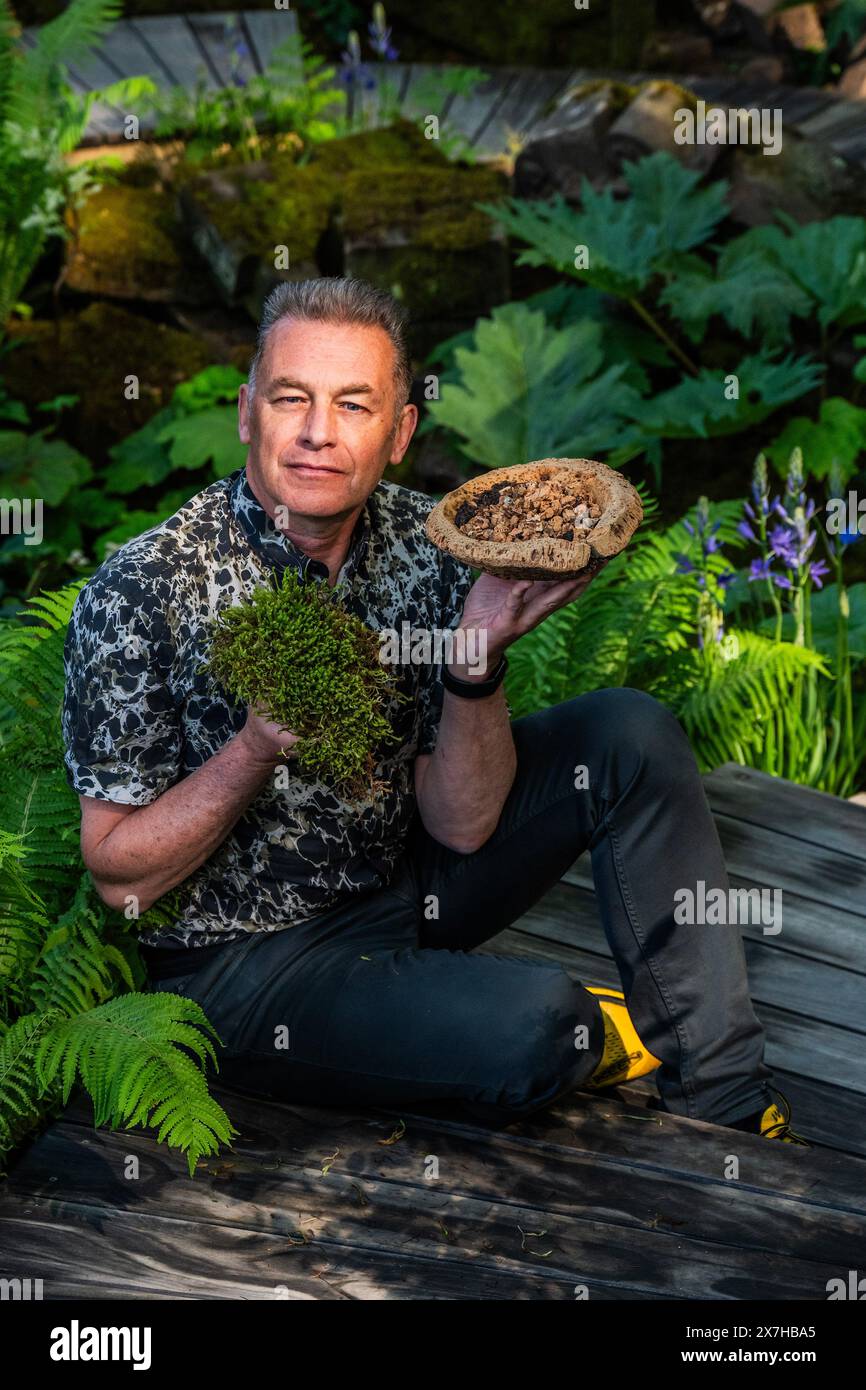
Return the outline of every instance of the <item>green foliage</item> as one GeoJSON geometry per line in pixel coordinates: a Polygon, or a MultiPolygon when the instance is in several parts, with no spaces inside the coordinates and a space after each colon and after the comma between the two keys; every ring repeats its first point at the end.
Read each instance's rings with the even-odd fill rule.
{"type": "Polygon", "coordinates": [[[440,399],[429,402],[430,420],[457,433],[466,456],[491,467],[508,466],[538,458],[557,456],[592,456],[595,451],[611,447],[621,422],[640,403],[636,392],[623,381],[625,364],[603,369],[602,327],[588,319],[553,330],[543,314],[519,302],[494,308],[490,318],[477,320],[471,348],[457,346],[454,352],[459,381],[443,382],[440,399]]]}
{"type": "Polygon", "coordinates": [[[50,427],[30,434],[20,431],[0,430],[0,483],[5,497],[42,499],[52,508],[62,503],[71,491],[92,476],[93,468],[89,461],[62,439],[48,438],[50,427]]]}
{"type": "Polygon", "coordinates": [[[623,176],[633,196],[618,201],[609,186],[597,192],[585,177],[581,184],[581,211],[574,211],[560,194],[548,203],[515,200],[479,205],[511,233],[531,245],[517,257],[517,264],[548,265],[571,275],[604,292],[631,300],[642,292],[656,274],[674,272],[683,253],[704,242],[726,215],[724,181],[698,189],[699,177],[668,155],[657,153],[638,162],[623,163],[623,176]],[[575,267],[576,247],[587,247],[589,264],[585,269],[575,267]]]}
{"type": "Polygon", "coordinates": [[[68,900],[69,887],[80,876],[78,799],[66,781],[63,768],[63,748],[60,720],[64,688],[63,645],[71,609],[82,582],[77,581],[58,593],[41,595],[30,601],[26,624],[9,621],[0,627],[0,823],[2,830],[22,837],[28,849],[31,876],[50,912],[59,912],[68,900]]]}
{"type": "Polygon", "coordinates": [[[492,468],[545,457],[594,457],[605,451],[613,467],[670,438],[704,438],[735,433],[761,422],[783,405],[799,398],[819,384],[822,370],[815,364],[789,354],[777,362],[766,350],[743,358],[736,370],[738,387],[736,396],[726,388],[727,373],[705,369],[667,390],[644,397],[638,388],[647,382],[644,374],[630,376],[622,357],[631,345],[652,362],[653,339],[639,329],[580,316],[583,304],[569,311],[554,303],[558,322],[553,322],[538,308],[519,301],[494,308],[489,319],[479,319],[472,334],[442,346],[453,365],[440,374],[440,399],[429,402],[429,425],[451,430],[465,456],[492,468]]]}
{"type": "Polygon", "coordinates": [[[197,1028],[210,1028],[199,1006],[166,994],[134,993],[144,974],[131,932],[175,919],[182,889],[168,894],[134,922],[100,901],[79,854],[80,807],[64,775],[60,716],[64,684],[63,646],[72,607],[83,580],[33,598],[21,618],[0,620],[0,1062],[0,1162],[4,1162],[26,1134],[64,1104],[77,1073],[95,1101],[97,1124],[152,1124],[160,1137],[187,1154],[190,1169],[234,1132],[221,1108],[209,1097],[200,1065],[214,1053],[197,1028]]]}
{"type": "Polygon", "coordinates": [[[19,43],[14,17],[7,0],[0,0],[0,327],[2,331],[49,237],[68,235],[63,216],[67,207],[76,208],[97,186],[93,171],[96,160],[68,166],[63,156],[80,144],[94,101],[133,105],[154,87],[149,78],[130,78],[81,97],[68,83],[66,64],[81,59],[121,14],[120,0],[73,0],[59,16],[39,29],[32,47],[19,43]]]}
{"type": "MultiPolygon", "coordinates": [[[[743,359],[735,370],[738,386],[736,396],[726,390],[726,373],[704,369],[695,377],[683,377],[678,385],[647,400],[640,401],[634,412],[638,425],[635,437],[642,442],[652,434],[662,438],[698,438],[735,433],[761,422],[782,405],[799,398],[819,384],[822,372],[818,366],[790,354],[775,362],[766,351],[743,359]]],[[[627,446],[632,443],[628,436],[623,442],[627,446]]]]}
{"type": "Polygon", "coordinates": [[[793,448],[799,445],[808,459],[810,475],[817,479],[826,479],[835,471],[842,486],[857,473],[859,462],[866,447],[866,410],[856,406],[839,397],[831,397],[821,402],[817,423],[804,416],[793,417],[765,451],[780,474],[784,474],[786,462],[793,448]]]}
{"type": "Polygon", "coordinates": [[[245,462],[246,446],[241,443],[237,434],[237,407],[214,406],[193,415],[177,416],[162,428],[157,437],[160,444],[169,444],[169,461],[172,469],[197,470],[210,461],[215,477],[223,477],[234,471],[245,462]]]}
{"type": "Polygon", "coordinates": [[[191,89],[177,86],[166,91],[154,89],[143,105],[156,113],[155,133],[158,138],[182,134],[187,140],[185,158],[191,163],[210,162],[225,149],[232,159],[252,161],[263,157],[262,133],[295,135],[297,147],[306,147],[315,142],[334,138],[343,131],[345,95],[332,87],[335,70],[314,53],[311,45],[299,31],[293,31],[272,53],[266,72],[244,80],[239,72],[233,74],[233,81],[225,87],[211,88],[202,76],[191,89]]]}
{"type": "Polygon", "coordinates": [[[377,785],[373,777],[376,746],[396,737],[383,712],[382,699],[392,680],[379,659],[378,636],[341,606],[341,590],[312,582],[304,583],[293,569],[286,569],[281,580],[256,588],[250,601],[227,609],[212,624],[210,656],[203,669],[209,670],[234,699],[260,706],[269,718],[299,738],[289,752],[303,772],[335,783],[351,796],[367,796],[377,785]]]}
{"type": "Polygon", "coordinates": [[[697,510],[660,533],[651,526],[656,503],[645,498],[645,523],[624,551],[608,563],[577,602],[559,610],[510,648],[507,693],[515,718],[595,689],[624,686],[646,690],[673,711],[689,736],[702,772],[730,760],[845,796],[856,786],[866,732],[866,696],[851,714],[852,737],[846,735],[845,701],[850,699],[851,666],[866,661],[866,585],[853,586],[841,604],[837,585],[812,596],[812,643],[797,640],[793,616],[786,616],[777,632],[775,617],[766,618],[756,585],[743,584],[736,625],[718,632],[719,640],[700,641],[699,632],[712,631],[726,598],[717,583],[728,564],[721,551],[742,549],[745,543],[737,528],[743,504],[735,500],[714,504],[713,550],[699,566],[683,564],[695,529],[697,510]],[[840,647],[839,611],[845,615],[845,640],[840,647]]]}
{"type": "MultiPolygon", "coordinates": [[[[701,767],[707,770],[729,760],[760,767],[770,737],[776,742],[778,731],[791,732],[811,765],[814,746],[791,697],[798,678],[812,670],[826,676],[829,671],[819,655],[807,648],[775,640],[747,630],[735,630],[725,636],[717,651],[704,661],[693,651],[679,659],[678,670],[669,669],[653,690],[676,714],[700,755],[701,767]]],[[[787,771],[809,772],[801,757],[798,768],[787,771]]]]}
{"type": "Polygon", "coordinates": [[[659,302],[673,314],[695,344],[705,339],[709,319],[716,314],[744,338],[761,336],[768,347],[773,348],[788,342],[792,316],[807,318],[814,306],[811,297],[791,279],[785,270],[764,251],[746,246],[742,237],[729,243],[722,251],[714,268],[696,256],[668,281],[660,293],[659,302]]]}
{"type": "Polygon", "coordinates": [[[163,991],[152,995],[125,994],[87,1012],[59,1020],[40,1038],[34,1052],[34,1067],[41,1085],[49,1088],[55,1080],[62,1080],[62,1101],[67,1101],[77,1073],[94,1101],[94,1124],[128,1128],[141,1124],[157,1129],[157,1140],[178,1147],[187,1154],[190,1177],[200,1157],[216,1152],[220,1142],[228,1143],[237,1132],[220,1106],[209,1095],[203,1073],[206,1060],[216,1061],[216,1054],[207,1032],[218,1038],[198,1003],[163,991]]]}
{"type": "MultiPolygon", "coordinates": [[[[840,587],[834,583],[811,595],[812,645],[826,659],[832,661],[836,655],[838,642],[838,624],[840,600],[840,587]]],[[[847,627],[847,646],[852,661],[857,664],[866,663],[866,583],[860,582],[844,590],[849,615],[847,627]]],[[[781,635],[788,641],[793,640],[795,629],[794,616],[786,612],[782,619],[781,635]]],[[[775,617],[768,617],[759,624],[759,631],[769,634],[775,631],[775,617]]]]}
{"type": "Polygon", "coordinates": [[[797,301],[805,294],[822,330],[833,324],[844,327],[866,321],[866,221],[859,217],[838,216],[801,225],[785,212],[777,210],[776,217],[781,226],[767,225],[749,229],[728,246],[726,262],[728,266],[747,256],[757,253],[762,256],[772,270],[787,276],[797,301]]]}
{"type": "MultiPolygon", "coordinates": [[[[609,186],[599,192],[585,178],[578,210],[559,195],[548,201],[511,199],[479,207],[525,245],[516,263],[549,267],[584,286],[580,308],[550,291],[530,302],[544,313],[551,340],[569,323],[601,325],[603,339],[618,333],[622,351],[605,353],[605,365],[625,365],[617,386],[633,388],[635,400],[616,402],[610,461],[616,466],[645,453],[660,487],[663,441],[670,438],[703,438],[746,431],[794,401],[822,392],[831,349],[841,334],[866,321],[866,221],[845,215],[803,225],[781,211],[775,225],[755,227],[719,246],[708,241],[726,215],[727,182],[721,179],[701,188],[698,175],[667,154],[659,153],[623,168],[629,196],[619,199],[609,186]],[[617,299],[633,317],[633,332],[655,335],[657,356],[651,359],[641,338],[628,342],[611,305],[617,299]],[[778,355],[789,345],[795,319],[811,326],[816,353],[778,355]],[[657,382],[648,368],[682,368],[678,383],[657,382]],[[680,329],[694,346],[708,345],[705,365],[676,337],[680,329]],[[736,338],[723,342],[710,326],[720,320],[736,338]],[[731,397],[729,377],[739,378],[739,394],[731,397]]],[[[498,364],[483,365],[460,356],[466,337],[457,337],[430,354],[447,362],[441,403],[433,403],[432,416],[460,437],[461,450],[480,462],[502,462],[484,442],[484,429],[498,418],[493,408],[485,415],[477,383],[495,379],[498,364]]],[[[823,396],[815,402],[819,420],[798,415],[772,449],[785,455],[794,439],[804,443],[816,477],[824,476],[836,461],[850,475],[863,442],[859,407],[823,396]]],[[[584,411],[581,396],[585,376],[578,367],[575,390],[543,390],[545,438],[564,441],[549,453],[580,452],[584,411]]],[[[528,409],[530,392],[513,369],[508,380],[515,393],[509,416],[520,419],[528,409]]],[[[556,347],[536,325],[533,350],[556,357],[556,347]]],[[[488,335],[489,350],[516,356],[501,333],[488,335]]],[[[855,368],[856,380],[866,380],[866,359],[855,368]]],[[[587,411],[588,434],[595,422],[587,411]]]]}
{"type": "Polygon", "coordinates": [[[125,495],[161,483],[175,470],[196,470],[211,465],[213,477],[224,477],[244,462],[245,446],[240,444],[237,433],[237,393],[246,377],[234,367],[214,364],[176,387],[169,405],[152,417],[144,427],[111,448],[112,466],[105,485],[108,492],[125,495]]]}

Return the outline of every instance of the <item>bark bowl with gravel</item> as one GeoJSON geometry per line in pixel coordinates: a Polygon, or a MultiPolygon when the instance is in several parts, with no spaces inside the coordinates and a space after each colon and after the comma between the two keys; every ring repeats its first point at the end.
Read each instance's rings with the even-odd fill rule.
{"type": "Polygon", "coordinates": [[[586,459],[545,459],[497,470],[466,482],[442,498],[426,517],[427,538],[457,560],[498,577],[518,579],[564,579],[594,572],[625,547],[644,516],[638,491],[619,472],[600,462],[586,459]]]}

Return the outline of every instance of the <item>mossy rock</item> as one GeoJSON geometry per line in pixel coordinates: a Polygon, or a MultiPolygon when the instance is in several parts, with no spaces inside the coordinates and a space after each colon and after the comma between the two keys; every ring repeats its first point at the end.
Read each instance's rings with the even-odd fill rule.
{"type": "Polygon", "coordinates": [[[504,176],[453,165],[415,123],[401,119],[387,128],[359,133],[321,144],[308,164],[299,165],[292,154],[223,169],[212,169],[189,178],[187,170],[179,182],[178,205],[191,240],[205,261],[226,305],[243,307],[256,320],[267,292],[282,280],[298,280],[342,271],[344,259],[339,237],[340,213],[348,188],[357,188],[356,208],[371,200],[371,190],[391,185],[388,218],[408,220],[413,199],[396,207],[402,188],[428,182],[435,192],[426,198],[425,226],[437,222],[438,247],[454,247],[489,240],[489,222],[465,206],[466,198],[499,196],[505,191],[504,176]],[[449,216],[434,218],[432,203],[443,197],[452,204],[449,216]],[[289,266],[280,265],[275,248],[286,246],[289,266]]]}
{"type": "Polygon", "coordinates": [[[68,243],[66,286],[77,292],[114,298],[192,304],[205,304],[212,295],[207,278],[195,258],[186,253],[175,215],[172,196],[155,183],[150,186],[124,182],[104,187],[89,198],[78,212],[79,235],[68,243]]]}
{"type": "Polygon", "coordinates": [[[419,123],[401,117],[387,127],[357,133],[321,143],[315,147],[313,161],[316,165],[341,175],[360,169],[377,169],[383,166],[403,163],[415,166],[420,162],[445,168],[453,167],[436,142],[425,137],[419,123]]]}
{"type": "Polygon", "coordinates": [[[734,220],[750,226],[775,223],[777,210],[782,210],[802,224],[839,215],[866,217],[866,174],[862,167],[842,157],[818,141],[812,141],[795,133],[787,133],[779,153],[765,156],[761,145],[730,147],[730,183],[728,202],[734,220]]]}
{"type": "Polygon", "coordinates": [[[260,265],[273,269],[278,245],[287,247],[289,267],[275,272],[276,278],[301,279],[318,275],[318,245],[328,229],[338,199],[339,181],[331,172],[313,165],[277,167],[260,163],[205,173],[181,188],[178,206],[192,241],[208,267],[225,302],[231,307],[243,302],[258,281],[260,265]]]}
{"type": "Polygon", "coordinates": [[[375,182],[365,173],[348,174],[343,182],[342,201],[342,227],[347,246],[389,246],[405,244],[436,250],[463,249],[485,245],[499,235],[498,225],[493,223],[488,214],[472,205],[478,202],[492,202],[504,198],[510,190],[507,177],[496,170],[447,168],[409,171],[397,165],[378,169],[375,182]]]}
{"type": "Polygon", "coordinates": [[[4,357],[4,381],[11,395],[33,408],[49,394],[78,394],[80,398],[69,417],[68,438],[89,457],[137,430],[170,401],[175,386],[210,364],[210,354],[193,336],[134,314],[116,305],[97,301],[79,313],[63,317],[56,326],[53,321],[37,320],[9,325],[9,336],[23,341],[4,357]],[[132,373],[139,377],[139,400],[125,399],[125,378],[132,373]]]}
{"type": "Polygon", "coordinates": [[[341,221],[346,271],[389,290],[405,303],[413,320],[441,319],[443,312],[458,318],[478,316],[508,298],[508,263],[506,239],[500,226],[473,204],[500,200],[509,190],[506,176],[490,169],[427,168],[410,172],[399,166],[379,170],[374,184],[365,173],[348,174],[344,180],[341,221]]]}

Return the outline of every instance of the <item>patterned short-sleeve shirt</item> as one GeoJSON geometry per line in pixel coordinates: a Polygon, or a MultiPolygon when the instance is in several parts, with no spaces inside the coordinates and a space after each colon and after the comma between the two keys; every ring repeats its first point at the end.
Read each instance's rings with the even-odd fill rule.
{"type": "MultiPolygon", "coordinates": [[[[100,565],[76,599],[65,643],[66,686],[62,716],[67,780],[80,795],[135,806],[145,806],[212,757],[245,724],[246,712],[200,666],[207,658],[212,619],[292,564],[307,582],[327,580],[327,566],[308,557],[281,533],[255,497],[243,468],[199,492],[165,521],[122,545],[100,565]]],[[[141,935],[146,944],[205,946],[253,932],[280,930],[307,920],[354,895],[388,885],[415,807],[413,758],[434,750],[442,704],[441,664],[398,664],[396,688],[411,700],[386,699],[385,713],[399,739],[383,744],[375,774],[389,786],[359,802],[344,801],[326,782],[294,775],[292,762],[254,798],[222,844],[181,886],[181,912],[171,926],[141,935]]],[[[346,560],[338,575],[347,608],[375,630],[446,630],[458,625],[473,572],[439,551],[427,538],[423,526],[433,498],[382,480],[369,496],[355,526],[346,560]]]]}

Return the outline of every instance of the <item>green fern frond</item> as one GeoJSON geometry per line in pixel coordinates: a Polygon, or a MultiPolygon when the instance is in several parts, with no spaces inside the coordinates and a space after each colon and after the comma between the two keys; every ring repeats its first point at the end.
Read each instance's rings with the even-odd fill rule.
{"type": "Polygon", "coordinates": [[[157,1140],[169,1142],[186,1153],[191,1177],[199,1157],[216,1152],[220,1141],[229,1144],[236,1133],[223,1109],[209,1096],[203,1069],[208,1057],[217,1065],[214,1048],[204,1029],[220,1041],[199,1005],[191,1000],[163,992],[152,994],[126,994],[76,1017],[60,1020],[39,1045],[34,1064],[41,1083],[47,1085],[60,1075],[64,1103],[68,1097],[77,1073],[94,1101],[94,1124],[130,1127],[140,1124],[158,1127],[157,1140]]]}
{"type": "Polygon", "coordinates": [[[49,926],[43,902],[28,884],[23,866],[26,852],[20,837],[0,829],[0,1011],[6,1020],[29,1004],[28,993],[30,976],[49,926]]]}
{"type": "Polygon", "coordinates": [[[56,1101],[59,1087],[48,1087],[38,1078],[34,1069],[34,1058],[39,1045],[50,1032],[57,1020],[57,1014],[32,1012],[16,1020],[0,1037],[0,1164],[42,1117],[48,1104],[56,1101]]]}
{"type": "Polygon", "coordinates": [[[16,59],[16,44],[19,27],[7,0],[0,0],[0,122],[4,121],[7,115],[16,59]]]}
{"type": "Polygon", "coordinates": [[[33,48],[22,50],[19,69],[14,81],[15,97],[13,110],[15,122],[25,128],[43,129],[56,111],[58,99],[61,95],[65,65],[85,55],[103,36],[108,28],[122,16],[122,0],[72,0],[55,19],[39,27],[33,48]]]}
{"type": "Polygon", "coordinates": [[[56,924],[47,934],[32,975],[30,993],[33,1004],[42,1009],[53,1007],[70,1016],[93,1008],[101,1004],[117,991],[118,977],[132,990],[134,982],[127,960],[114,945],[102,939],[106,916],[105,907],[96,899],[90,875],[83,873],[70,908],[58,918],[56,924]]]}
{"type": "MultiPolygon", "coordinates": [[[[795,680],[813,671],[825,677],[830,675],[821,656],[807,648],[777,642],[748,631],[732,631],[712,660],[702,660],[699,680],[671,705],[692,741],[704,770],[725,761],[750,761],[761,752],[768,728],[778,728],[779,717],[790,736],[801,742],[809,737],[807,729],[797,728],[798,710],[791,696],[795,680]]],[[[696,663],[701,662],[700,652],[692,653],[696,663]]]]}

